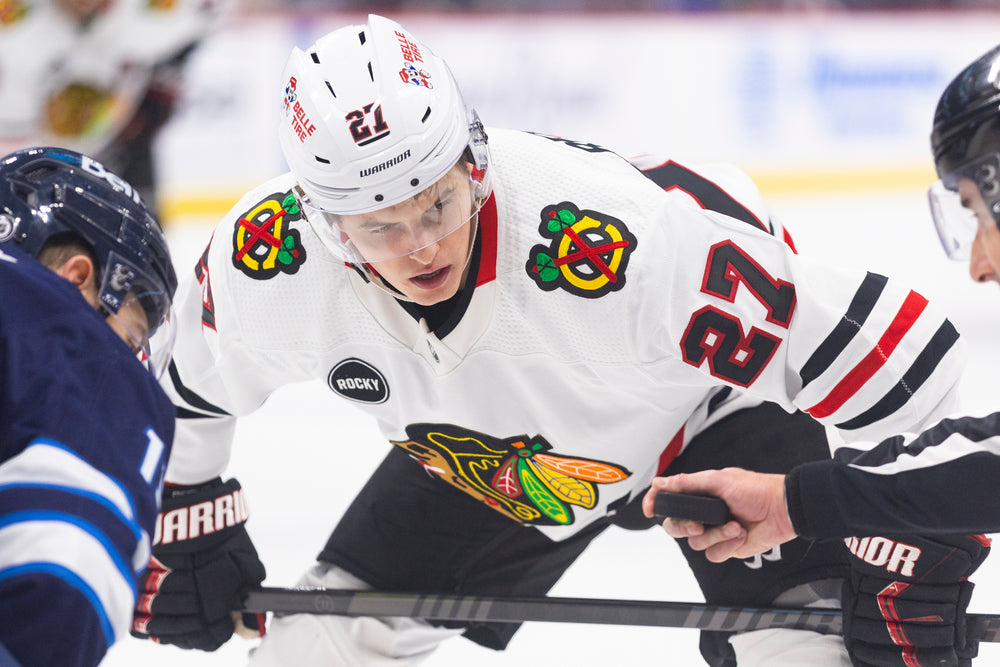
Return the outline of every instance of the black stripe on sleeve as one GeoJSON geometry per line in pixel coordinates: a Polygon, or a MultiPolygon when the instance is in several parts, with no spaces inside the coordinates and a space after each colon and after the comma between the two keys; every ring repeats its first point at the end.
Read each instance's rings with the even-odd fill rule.
{"type": "MultiPolygon", "coordinates": [[[[185,386],[181,380],[174,361],[171,360],[168,367],[170,376],[174,389],[178,394],[189,406],[217,416],[229,416],[228,412],[212,404],[185,386]]],[[[178,418],[206,417],[206,415],[194,412],[178,407],[178,418]]]]}
{"type": "Polygon", "coordinates": [[[932,427],[920,433],[918,437],[907,444],[902,436],[893,436],[880,442],[878,446],[865,451],[851,450],[849,446],[838,449],[834,455],[837,460],[846,464],[869,467],[877,467],[893,463],[904,453],[915,457],[929,448],[939,446],[954,434],[958,434],[968,442],[978,443],[1000,436],[1000,413],[992,413],[982,417],[964,417],[943,419],[932,427]]]}
{"type": "Polygon", "coordinates": [[[696,173],[672,161],[668,161],[664,164],[641,172],[666,191],[677,187],[692,196],[705,208],[740,220],[766,232],[768,228],[757,216],[715,183],[696,173]]]}
{"type": "Polygon", "coordinates": [[[858,333],[874,308],[887,282],[887,277],[869,272],[856,292],[852,301],[843,317],[828,336],[817,348],[801,369],[800,374],[803,388],[826,371],[858,333]]]}
{"type": "Polygon", "coordinates": [[[943,358],[959,338],[959,334],[950,321],[946,320],[938,330],[897,384],[873,406],[858,416],[837,425],[839,429],[850,430],[865,427],[890,415],[904,405],[909,399],[930,376],[943,358]]]}

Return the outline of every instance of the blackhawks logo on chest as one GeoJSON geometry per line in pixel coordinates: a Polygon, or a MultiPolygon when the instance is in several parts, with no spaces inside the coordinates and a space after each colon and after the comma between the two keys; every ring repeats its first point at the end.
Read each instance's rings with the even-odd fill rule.
{"type": "Polygon", "coordinates": [[[550,444],[541,436],[529,437],[525,435],[502,439],[449,424],[414,424],[405,428],[409,441],[391,441],[406,450],[429,471],[515,521],[537,525],[568,525],[574,522],[573,505],[591,510],[597,505],[599,494],[598,485],[622,481],[632,474],[627,469],[613,464],[553,452],[550,444]]]}

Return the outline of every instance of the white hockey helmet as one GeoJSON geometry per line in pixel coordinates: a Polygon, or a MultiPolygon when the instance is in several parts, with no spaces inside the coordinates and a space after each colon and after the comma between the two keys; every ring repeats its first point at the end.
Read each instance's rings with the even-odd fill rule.
{"type": "Polygon", "coordinates": [[[489,193],[487,138],[475,112],[467,110],[457,83],[447,65],[396,22],[371,14],[366,25],[346,26],[323,36],[305,51],[295,48],[286,64],[279,136],[285,158],[298,183],[298,194],[307,218],[329,247],[353,263],[360,258],[334,227],[337,216],[362,214],[393,206],[427,190],[463,158],[470,166],[476,204],[463,223],[472,218],[489,193]]]}

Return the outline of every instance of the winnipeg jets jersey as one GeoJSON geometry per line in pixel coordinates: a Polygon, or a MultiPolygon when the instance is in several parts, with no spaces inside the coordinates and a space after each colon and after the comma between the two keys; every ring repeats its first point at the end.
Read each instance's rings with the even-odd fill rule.
{"type": "Polygon", "coordinates": [[[0,244],[0,471],[0,664],[6,650],[24,665],[94,666],[114,641],[128,633],[136,594],[135,577],[147,564],[159,493],[174,428],[174,408],[155,380],[74,286],[9,244],[0,244]]]}
{"type": "Polygon", "coordinates": [[[443,479],[498,511],[560,539],[638,494],[684,448],[715,408],[721,386],[737,397],[773,401],[790,411],[800,408],[851,439],[912,428],[949,401],[964,358],[955,329],[918,294],[879,275],[849,273],[796,254],[772,222],[752,181],[733,167],[704,173],[670,161],[639,168],[598,146],[491,128],[489,135],[493,193],[479,214],[478,241],[467,286],[450,317],[431,326],[418,312],[327,252],[296,205],[291,174],[282,175],[248,193],[220,223],[201,261],[177,299],[179,330],[170,385],[181,414],[168,480],[192,484],[215,477],[226,467],[235,419],[256,409],[282,384],[322,378],[330,392],[375,416],[386,438],[443,479]]]}

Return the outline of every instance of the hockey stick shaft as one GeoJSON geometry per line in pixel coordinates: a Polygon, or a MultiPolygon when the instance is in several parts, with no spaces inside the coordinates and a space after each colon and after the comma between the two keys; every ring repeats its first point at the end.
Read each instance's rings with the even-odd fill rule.
{"type": "MultiPolygon", "coordinates": [[[[250,612],[302,613],[356,616],[408,617],[435,620],[489,622],[525,622],[529,621],[670,627],[725,631],[745,631],[776,628],[805,629],[827,634],[840,634],[842,625],[841,610],[778,608],[745,608],[718,606],[699,603],[548,597],[499,597],[464,595],[440,595],[324,589],[265,588],[249,593],[242,610],[250,612]]],[[[978,636],[970,638],[988,642],[1000,642],[1000,615],[969,614],[968,626],[978,636]]]]}

